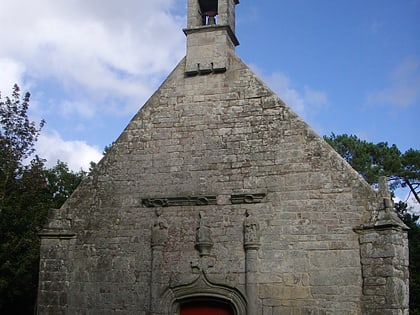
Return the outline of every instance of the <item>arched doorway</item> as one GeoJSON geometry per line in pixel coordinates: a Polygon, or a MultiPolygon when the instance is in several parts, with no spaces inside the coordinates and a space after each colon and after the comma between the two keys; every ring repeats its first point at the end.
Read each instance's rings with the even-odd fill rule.
{"type": "Polygon", "coordinates": [[[202,272],[193,282],[186,284],[175,286],[166,290],[159,302],[159,308],[161,313],[166,314],[195,315],[243,315],[247,313],[247,304],[245,296],[237,289],[228,285],[214,282],[208,279],[206,274],[202,272]]]}
{"type": "Polygon", "coordinates": [[[222,302],[214,301],[193,301],[191,302],[182,303],[180,310],[180,315],[234,315],[234,311],[231,305],[222,302]]]}

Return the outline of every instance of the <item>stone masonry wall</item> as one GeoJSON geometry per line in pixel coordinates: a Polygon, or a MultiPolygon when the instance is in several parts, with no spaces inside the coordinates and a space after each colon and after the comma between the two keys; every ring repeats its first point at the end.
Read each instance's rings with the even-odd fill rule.
{"type": "MultiPolygon", "coordinates": [[[[71,230],[76,234],[71,252],[71,264],[68,274],[67,297],[64,314],[151,314],[174,314],[189,288],[218,287],[212,294],[225,290],[234,294],[239,309],[243,298],[255,301],[256,315],[291,314],[295,315],[362,314],[362,274],[360,256],[359,236],[353,229],[369,219],[372,212],[380,203],[377,194],[319,137],[276,96],[235,56],[229,56],[226,73],[184,77],[185,61],[181,62],[159,89],[133,119],[107,155],[99,164],[97,171],[84,182],[60,210],[71,222],[71,230]],[[259,244],[253,266],[245,267],[244,222],[248,214],[258,223],[259,244]],[[157,256],[161,268],[152,264],[152,228],[158,217],[165,221],[167,236],[157,256]],[[212,245],[208,255],[202,256],[197,248],[197,230],[202,219],[211,232],[212,245]],[[167,198],[184,198],[210,195],[216,199],[209,204],[191,203],[173,206],[166,204],[167,198]],[[261,196],[261,200],[245,199],[238,203],[232,201],[239,195],[261,196]],[[159,270],[158,279],[160,286],[152,285],[153,270],[159,270]],[[246,268],[256,268],[251,277],[247,276],[246,268]],[[144,202],[158,200],[153,208],[144,202]]],[[[40,308],[46,309],[50,302],[41,297],[40,308]]],[[[41,255],[46,256],[49,244],[44,242],[41,255]]],[[[41,286],[48,280],[42,279],[41,286]]]]}
{"type": "Polygon", "coordinates": [[[364,297],[364,314],[378,315],[387,314],[393,315],[408,314],[408,298],[409,294],[408,289],[408,243],[406,233],[399,228],[391,227],[382,227],[375,229],[368,229],[361,231],[360,241],[361,245],[361,254],[363,267],[364,297]]]}
{"type": "Polygon", "coordinates": [[[38,289],[38,314],[67,314],[68,303],[67,294],[69,275],[69,259],[70,240],[65,240],[57,238],[53,238],[49,239],[43,239],[41,247],[41,253],[43,253],[40,263],[40,285],[38,289]]]}

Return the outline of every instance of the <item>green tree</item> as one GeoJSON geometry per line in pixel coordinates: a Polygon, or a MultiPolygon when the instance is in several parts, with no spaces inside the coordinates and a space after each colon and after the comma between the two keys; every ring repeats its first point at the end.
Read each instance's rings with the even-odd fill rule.
{"type": "Polygon", "coordinates": [[[77,187],[82,179],[87,176],[87,172],[81,170],[77,172],[71,171],[66,163],[61,161],[57,161],[55,166],[49,169],[45,170],[44,175],[45,173],[46,180],[47,196],[52,202],[51,208],[59,208],[67,199],[77,187]]]}
{"type": "Polygon", "coordinates": [[[23,170],[22,165],[23,161],[31,156],[34,152],[34,145],[45,122],[42,120],[38,127],[34,122],[29,120],[27,112],[29,107],[30,94],[26,93],[21,100],[19,85],[14,85],[12,96],[11,98],[7,97],[3,101],[0,94],[0,177],[0,212],[9,193],[15,189],[15,180],[23,170]]]}
{"type": "Polygon", "coordinates": [[[408,208],[407,203],[401,201],[396,204],[397,211],[404,222],[409,228],[408,234],[409,244],[409,252],[410,264],[409,268],[410,272],[410,314],[415,315],[420,315],[420,233],[419,216],[414,214],[410,212],[408,208]]]}
{"type": "Polygon", "coordinates": [[[380,176],[386,176],[389,178],[392,190],[399,188],[409,188],[413,197],[420,203],[420,199],[419,195],[420,189],[420,150],[408,149],[403,155],[395,144],[389,146],[387,142],[381,142],[376,144],[361,140],[353,135],[337,135],[333,134],[324,138],[347,162],[365,178],[368,183],[373,184],[377,183],[380,176]]]}
{"type": "MultiPolygon", "coordinates": [[[[388,176],[390,183],[390,187],[392,191],[398,188],[408,188],[410,193],[419,204],[420,202],[420,150],[410,149],[402,154],[395,144],[390,146],[385,142],[381,142],[376,144],[361,140],[353,135],[337,135],[333,134],[324,138],[342,157],[372,185],[377,184],[380,176],[388,176]]],[[[396,210],[399,216],[410,229],[408,233],[410,258],[410,314],[416,315],[420,314],[420,235],[419,216],[415,215],[409,211],[408,206],[406,202],[398,202],[396,205],[396,210]]]]}
{"type": "Polygon", "coordinates": [[[404,153],[401,158],[401,162],[402,168],[399,174],[402,181],[401,185],[403,187],[407,186],[410,190],[417,202],[420,203],[420,151],[418,150],[410,149],[404,153]]]}
{"type": "Polygon", "coordinates": [[[0,314],[33,314],[36,299],[38,279],[39,249],[39,239],[37,234],[46,220],[48,209],[54,207],[60,207],[65,200],[75,188],[85,174],[84,172],[72,173],[68,168],[66,164],[58,161],[56,166],[50,169],[45,168],[45,161],[34,155],[35,151],[34,146],[45,122],[41,121],[38,125],[34,122],[29,120],[28,113],[30,96],[27,92],[21,100],[19,87],[15,84],[11,98],[7,97],[3,101],[0,94],[0,314]]]}

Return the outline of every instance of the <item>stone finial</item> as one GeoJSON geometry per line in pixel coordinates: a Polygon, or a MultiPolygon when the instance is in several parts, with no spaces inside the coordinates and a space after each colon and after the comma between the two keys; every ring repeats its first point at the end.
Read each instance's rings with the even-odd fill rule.
{"type": "Polygon", "coordinates": [[[201,257],[202,256],[208,256],[210,253],[211,248],[213,247],[213,243],[211,235],[211,230],[209,226],[208,226],[205,218],[203,212],[199,212],[199,223],[196,232],[196,248],[199,252],[201,257]]]}
{"type": "Polygon", "coordinates": [[[380,176],[378,180],[378,190],[379,194],[383,197],[390,197],[391,195],[389,191],[388,184],[388,178],[385,176],[380,176]]]}
{"type": "Polygon", "coordinates": [[[152,232],[152,247],[155,246],[164,245],[168,238],[168,226],[167,222],[160,216],[162,215],[161,210],[155,210],[156,218],[154,222],[153,221],[152,232]]]}
{"type": "Polygon", "coordinates": [[[405,230],[409,228],[401,221],[394,209],[394,203],[390,192],[388,188],[388,178],[384,176],[381,176],[378,181],[378,194],[379,198],[382,198],[383,205],[375,211],[374,211],[369,223],[362,226],[361,230],[368,228],[372,228],[399,227],[405,230]]]}
{"type": "Polygon", "coordinates": [[[244,221],[244,245],[245,249],[252,248],[259,248],[260,244],[260,226],[257,220],[251,216],[248,210],[246,210],[245,215],[246,217],[244,221]]]}
{"type": "Polygon", "coordinates": [[[388,178],[385,176],[380,176],[378,182],[378,192],[379,194],[383,199],[385,209],[387,209],[392,210],[394,207],[394,205],[391,194],[388,187],[388,178]]]}

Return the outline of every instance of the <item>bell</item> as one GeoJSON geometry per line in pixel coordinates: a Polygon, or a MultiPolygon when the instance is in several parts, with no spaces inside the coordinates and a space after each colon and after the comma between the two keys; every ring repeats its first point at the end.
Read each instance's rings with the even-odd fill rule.
{"type": "Polygon", "coordinates": [[[215,10],[211,10],[213,11],[207,11],[206,14],[208,17],[208,19],[207,24],[210,25],[215,25],[216,23],[216,18],[215,18],[217,14],[217,11],[215,10]]]}

